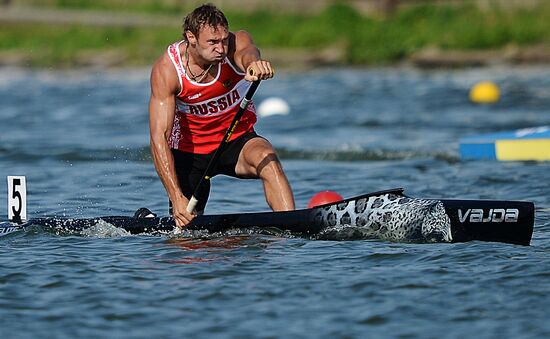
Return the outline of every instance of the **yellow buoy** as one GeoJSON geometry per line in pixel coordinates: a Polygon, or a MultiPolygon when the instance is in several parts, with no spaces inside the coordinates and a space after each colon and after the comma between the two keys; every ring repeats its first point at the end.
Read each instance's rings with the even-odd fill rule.
{"type": "Polygon", "coordinates": [[[474,85],[471,89],[469,95],[471,101],[475,103],[488,104],[494,103],[498,101],[500,97],[500,91],[497,85],[490,81],[483,81],[474,85]]]}

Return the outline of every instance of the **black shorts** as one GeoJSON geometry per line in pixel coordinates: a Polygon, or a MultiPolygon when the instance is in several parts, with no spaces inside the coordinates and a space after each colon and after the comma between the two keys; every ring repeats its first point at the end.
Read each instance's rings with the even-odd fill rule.
{"type": "MultiPolygon", "coordinates": [[[[190,199],[194,192],[195,188],[198,184],[215,152],[207,154],[195,154],[172,149],[178,181],[181,189],[184,196],[190,199]]],[[[217,161],[217,163],[212,170],[211,177],[222,174],[234,177],[238,177],[235,171],[235,168],[241,151],[246,143],[253,138],[260,137],[254,131],[250,131],[229,142],[217,161]]],[[[198,203],[195,211],[200,212],[204,211],[210,192],[210,180],[206,180],[201,191],[201,196],[197,197],[198,203]]],[[[170,214],[171,212],[171,203],[170,205],[170,214]]]]}

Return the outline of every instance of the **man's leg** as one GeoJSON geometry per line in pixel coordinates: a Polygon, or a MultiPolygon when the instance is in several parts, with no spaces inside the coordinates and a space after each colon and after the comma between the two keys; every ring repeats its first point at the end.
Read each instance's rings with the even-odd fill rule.
{"type": "Polygon", "coordinates": [[[260,137],[256,137],[248,141],[241,150],[235,170],[236,174],[240,177],[249,178],[260,178],[263,183],[266,199],[269,206],[275,211],[286,211],[295,209],[295,204],[293,194],[290,186],[281,164],[271,144],[266,140],[260,137]]]}
{"type": "MultiPolygon", "coordinates": [[[[204,155],[198,155],[176,150],[172,150],[174,158],[176,173],[181,191],[186,198],[190,199],[193,194],[196,187],[204,174],[205,169],[210,159],[210,158],[204,155]]],[[[195,209],[198,214],[202,214],[207,203],[210,191],[210,181],[203,182],[202,196],[196,197],[198,199],[198,203],[195,209]]],[[[170,202],[169,207],[170,215],[172,215],[172,203],[170,202]]]]}

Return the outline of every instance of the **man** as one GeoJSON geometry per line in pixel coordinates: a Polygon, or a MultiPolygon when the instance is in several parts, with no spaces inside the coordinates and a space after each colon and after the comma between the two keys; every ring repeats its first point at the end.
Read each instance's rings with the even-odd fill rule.
{"type": "MultiPolygon", "coordinates": [[[[252,81],[273,78],[274,72],[270,62],[260,58],[260,52],[246,31],[229,32],[227,20],[222,12],[213,5],[207,4],[197,8],[185,18],[183,28],[183,40],[170,45],[161,58],[154,64],[151,75],[150,123],[151,150],[156,170],[166,190],[173,208],[172,213],[178,227],[185,227],[196,215],[186,211],[188,203],[210,160],[221,141],[252,81]]],[[[263,183],[267,203],[274,211],[291,210],[295,208],[293,194],[280,162],[271,144],[265,139],[257,135],[253,128],[256,121],[255,109],[252,102],[241,119],[214,170],[214,174],[223,174],[241,178],[260,178],[263,183]]],[[[204,195],[199,197],[195,212],[200,213],[204,210],[210,189],[208,179],[204,195]]]]}

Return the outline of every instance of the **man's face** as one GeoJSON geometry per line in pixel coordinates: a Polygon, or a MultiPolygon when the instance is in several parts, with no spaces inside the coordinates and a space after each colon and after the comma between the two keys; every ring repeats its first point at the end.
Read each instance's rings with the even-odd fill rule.
{"type": "Polygon", "coordinates": [[[226,56],[228,52],[229,34],[227,28],[220,26],[216,27],[205,25],[199,31],[198,37],[189,32],[188,33],[188,39],[190,43],[195,46],[199,55],[208,62],[213,63],[221,62],[226,56]]]}

